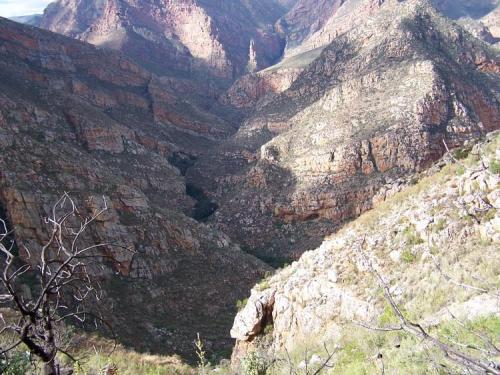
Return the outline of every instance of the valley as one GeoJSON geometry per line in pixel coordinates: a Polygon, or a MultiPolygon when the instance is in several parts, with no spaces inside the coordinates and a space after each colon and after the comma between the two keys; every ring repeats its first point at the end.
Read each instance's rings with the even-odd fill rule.
{"type": "MultiPolygon", "coordinates": [[[[461,311],[471,304],[486,312],[473,318],[498,320],[498,309],[489,297],[498,285],[497,257],[499,240],[498,187],[498,132],[500,125],[499,1],[394,0],[105,0],[56,0],[39,16],[0,21],[0,211],[12,230],[20,261],[36,269],[38,259],[30,254],[51,236],[45,219],[54,203],[67,192],[86,216],[97,211],[102,200],[108,209],[83,236],[86,244],[109,243],[102,251],[111,259],[89,268],[103,289],[103,314],[109,318],[121,353],[139,353],[176,358],[179,373],[198,373],[182,364],[200,361],[193,344],[199,336],[215,370],[239,374],[262,374],[245,369],[249,358],[281,358],[286,350],[298,357],[304,349],[322,358],[322,344],[343,345],[335,357],[343,373],[350,373],[345,346],[354,345],[363,353],[364,374],[380,370],[366,359],[377,349],[359,344],[366,338],[357,326],[355,340],[347,341],[345,324],[356,321],[377,322],[386,311],[378,288],[353,249],[359,245],[390,279],[388,284],[401,291],[396,300],[422,320],[431,319],[451,306],[461,311]],[[437,257],[464,283],[476,285],[461,268],[463,258],[471,274],[478,275],[483,293],[440,290],[440,275],[429,263],[437,257]],[[422,299],[436,287],[436,304],[425,308],[422,299]],[[218,361],[232,357],[231,363],[217,368],[218,361]],[[466,211],[454,206],[465,198],[466,211]],[[464,161],[457,161],[456,152],[465,152],[464,161]],[[480,212],[475,220],[467,212],[480,212]]],[[[426,373],[431,367],[405,368],[410,360],[406,351],[401,356],[406,373],[426,373]]],[[[288,373],[286,367],[266,370],[268,374],[288,373]]],[[[102,340],[111,340],[114,336],[101,330],[102,340]]],[[[403,345],[415,344],[406,337],[403,345]]]]}

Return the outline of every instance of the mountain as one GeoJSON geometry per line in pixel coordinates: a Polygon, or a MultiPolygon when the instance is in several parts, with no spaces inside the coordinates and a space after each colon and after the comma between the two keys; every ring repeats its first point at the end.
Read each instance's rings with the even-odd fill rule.
{"type": "MultiPolygon", "coordinates": [[[[301,0],[284,16],[278,22],[278,27],[286,36],[286,42],[285,57],[294,55],[325,46],[336,36],[349,30],[361,23],[365,22],[375,15],[386,0],[301,0]]],[[[474,34],[490,43],[496,43],[498,37],[500,1],[496,0],[460,0],[456,1],[438,0],[431,0],[431,4],[445,16],[459,22],[474,34]]]]}
{"type": "MultiPolygon", "coordinates": [[[[437,211],[447,212],[464,185],[468,201],[471,189],[490,204],[497,199],[490,177],[496,162],[489,150],[483,164],[492,168],[488,173],[473,156],[483,151],[477,145],[469,162],[481,169],[478,177],[456,167],[442,179],[430,179],[437,187],[410,195],[412,186],[450,150],[466,146],[459,155],[500,127],[500,57],[496,41],[497,1],[381,0],[57,0],[44,11],[39,29],[0,18],[0,213],[8,218],[20,249],[40,244],[47,236],[42,218],[61,194],[67,191],[84,211],[91,213],[104,198],[110,209],[88,234],[87,241],[114,243],[136,251],[133,255],[115,248],[105,249],[117,259],[98,266],[94,271],[105,291],[106,309],[121,343],[128,349],[194,358],[193,341],[199,332],[208,354],[226,352],[234,344],[229,334],[234,315],[253,285],[274,268],[296,263],[255,286],[248,305],[236,320],[232,334],[238,341],[234,357],[248,356],[253,348],[276,354],[286,345],[295,345],[306,330],[330,340],[328,318],[374,318],[384,309],[365,271],[352,264],[352,233],[364,239],[385,264],[410,289],[413,282],[422,296],[426,285],[437,286],[436,278],[407,281],[405,271],[425,274],[423,235],[445,226],[450,238],[440,231],[437,245],[460,249],[462,237],[480,266],[486,263],[471,244],[491,255],[490,243],[470,231],[490,234],[497,216],[489,209],[475,219],[457,218],[454,209],[448,213],[454,224],[446,227],[437,211]],[[270,300],[296,299],[275,309],[270,300]],[[477,180],[479,190],[463,179],[477,180]],[[404,262],[417,264],[414,268],[401,267],[404,262]],[[407,212],[408,220],[397,222],[407,212]]],[[[429,250],[452,262],[444,247],[429,250]]],[[[409,296],[412,306],[422,300],[409,296]]],[[[445,302],[466,303],[459,298],[445,302]]]]}
{"type": "MultiPolygon", "coordinates": [[[[318,248],[308,251],[297,261],[256,285],[245,307],[238,313],[231,334],[239,340],[233,353],[234,368],[251,362],[264,368],[274,363],[272,374],[289,374],[289,368],[303,368],[308,365],[311,372],[315,372],[328,356],[327,351],[332,353],[331,368],[320,372],[327,374],[378,373],[383,364],[385,374],[417,373],[434,373],[436,363],[450,373],[463,373],[463,369],[457,369],[452,362],[428,341],[413,337],[403,331],[391,331],[390,326],[397,327],[399,322],[383,293],[377,274],[384,280],[399,308],[407,318],[420,323],[429,334],[440,339],[446,345],[464,351],[460,343],[473,341],[474,332],[481,332],[483,339],[498,336],[498,302],[493,285],[498,282],[498,248],[500,241],[500,190],[499,159],[500,133],[488,136],[487,142],[471,145],[459,152],[461,160],[453,161],[449,155],[430,170],[417,178],[415,183],[326,238],[318,248]]],[[[474,357],[482,357],[479,351],[471,350],[468,354],[474,357]]]]}
{"type": "Polygon", "coordinates": [[[110,208],[85,239],[93,243],[115,243],[121,246],[107,249],[117,260],[96,269],[106,295],[106,315],[112,322],[120,342],[139,350],[192,355],[192,342],[199,332],[213,351],[228,349],[232,343],[228,335],[235,309],[235,301],[243,297],[254,283],[271,268],[244,252],[224,234],[191,218],[197,201],[188,195],[182,164],[228,132],[228,125],[222,120],[185,101],[171,82],[158,77],[113,51],[104,51],[87,44],[39,29],[0,19],[0,143],[3,151],[0,160],[0,206],[14,230],[17,246],[32,248],[48,236],[42,219],[64,191],[68,192],[82,210],[91,212],[104,198],[110,208]],[[126,247],[136,251],[135,255],[119,249],[126,247]]]}
{"type": "Polygon", "coordinates": [[[130,0],[123,1],[113,0],[107,2],[75,0],[59,0],[49,5],[43,15],[40,27],[100,46],[108,47],[123,52],[145,67],[159,73],[180,74],[203,77],[204,72],[223,80],[230,80],[247,72],[269,66],[280,58],[283,46],[282,40],[274,30],[273,25],[279,17],[285,13],[287,2],[282,5],[272,0],[237,0],[233,1],[183,0],[179,1],[149,0],[138,2],[130,0]]]}
{"type": "MultiPolygon", "coordinates": [[[[279,63],[271,67],[252,74],[247,74],[236,81],[219,99],[222,104],[246,110],[251,109],[262,99],[288,89],[303,69],[318,57],[323,49],[336,37],[373,18],[384,2],[377,0],[331,0],[325,1],[303,0],[295,3],[294,7],[277,22],[276,27],[285,36],[286,44],[284,55],[279,63]]],[[[444,15],[454,20],[476,37],[492,44],[498,43],[500,36],[500,2],[496,0],[487,2],[462,0],[451,2],[434,0],[430,3],[444,15]]]]}
{"type": "Polygon", "coordinates": [[[9,18],[13,21],[33,26],[39,27],[41,22],[42,16],[42,14],[35,14],[34,15],[30,15],[14,17],[9,18]]]}
{"type": "Polygon", "coordinates": [[[500,42],[500,1],[496,0],[464,0],[460,1],[440,0],[434,0],[433,3],[436,8],[448,17],[455,20],[461,24],[474,35],[479,38],[484,40],[489,43],[494,44],[500,42]]]}
{"type": "MultiPolygon", "coordinates": [[[[277,93],[266,96],[249,110],[249,116],[235,135],[208,152],[188,173],[188,180],[205,186],[210,197],[219,204],[219,209],[210,220],[248,250],[264,259],[278,260],[282,263],[295,258],[305,249],[319,245],[320,239],[333,231],[342,223],[369,209],[389,192],[396,191],[406,178],[430,165],[445,153],[444,141],[451,148],[498,128],[500,122],[499,53],[473,37],[456,24],[442,16],[426,1],[385,1],[371,18],[332,40],[324,49],[297,55],[256,75],[256,81],[272,75],[274,70],[292,71],[296,78],[287,82],[277,93]]],[[[373,2],[359,2],[360,14],[373,2]]],[[[236,85],[248,79],[244,77],[236,85]]]]}

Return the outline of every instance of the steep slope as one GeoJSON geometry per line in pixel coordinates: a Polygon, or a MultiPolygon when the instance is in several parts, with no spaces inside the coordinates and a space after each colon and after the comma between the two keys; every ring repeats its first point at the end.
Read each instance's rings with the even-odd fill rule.
{"type": "Polygon", "coordinates": [[[110,208],[85,239],[92,243],[113,243],[122,247],[110,246],[107,251],[118,259],[95,269],[107,294],[105,309],[121,342],[137,349],[169,353],[192,354],[192,341],[200,331],[210,350],[225,349],[231,344],[228,334],[236,302],[268,267],[256,259],[244,253],[222,233],[189,217],[196,203],[188,194],[180,162],[179,169],[170,164],[180,160],[187,151],[192,155],[209,146],[212,139],[226,134],[227,126],[223,121],[191,105],[176,94],[176,87],[129,61],[118,53],[99,50],[90,45],[39,29],[0,19],[0,143],[2,150],[0,161],[0,207],[13,227],[19,248],[34,248],[48,236],[42,220],[63,192],[69,192],[82,210],[93,211],[106,200],[110,208]],[[129,248],[137,253],[125,252],[120,248],[129,248]]]}
{"type": "MultiPolygon", "coordinates": [[[[337,0],[321,1],[303,0],[303,4],[297,3],[291,11],[280,20],[287,26],[287,16],[294,20],[288,31],[287,44],[284,56],[296,55],[316,48],[327,46],[334,37],[350,30],[354,27],[365,22],[375,15],[386,0],[337,0]],[[296,7],[300,10],[304,8],[302,12],[293,13],[296,7]]],[[[500,2],[496,0],[430,0],[429,2],[439,11],[448,18],[464,21],[463,24],[469,26],[473,25],[486,27],[485,33],[490,33],[489,26],[494,30],[499,27],[498,12],[500,8],[500,2]]],[[[469,31],[474,31],[474,27],[468,27],[469,31]]],[[[486,40],[495,44],[496,40],[486,40]]],[[[479,33],[473,33],[477,36],[484,36],[479,33]]]]}
{"type": "Polygon", "coordinates": [[[286,36],[287,50],[293,49],[301,44],[305,39],[319,30],[323,27],[328,19],[341,7],[345,0],[299,0],[289,12],[278,21],[277,25],[279,30],[286,36]]]}
{"type": "Polygon", "coordinates": [[[427,167],[444,153],[444,140],[451,148],[496,128],[500,125],[499,82],[499,58],[497,53],[436,12],[426,1],[386,1],[372,19],[333,40],[311,64],[307,65],[287,90],[264,101],[234,136],[200,160],[189,174],[191,181],[204,181],[210,196],[220,205],[212,221],[251,251],[265,258],[295,258],[304,248],[313,247],[321,237],[343,221],[355,217],[372,206],[373,202],[384,198],[385,192],[397,190],[403,178],[427,167]]]}
{"type": "MultiPolygon", "coordinates": [[[[304,253],[300,259],[259,284],[254,288],[246,306],[237,316],[231,333],[239,341],[233,354],[235,365],[242,359],[257,358],[264,362],[270,359],[284,359],[276,362],[283,371],[274,370],[273,374],[286,373],[286,358],[292,358],[294,367],[310,360],[310,371],[314,371],[323,362],[326,355],[323,344],[332,352],[337,348],[331,364],[332,370],[325,369],[324,374],[379,373],[380,363],[385,362],[385,374],[419,374],[439,373],[433,366],[432,359],[449,373],[459,373],[432,347],[404,333],[375,332],[360,326],[383,327],[397,326],[398,321],[384,296],[379,282],[371,267],[384,279],[400,308],[408,318],[418,322],[450,345],[471,344],[475,342],[480,348],[483,343],[474,339],[474,334],[492,335],[493,342],[498,339],[499,306],[497,293],[500,280],[498,251],[500,242],[500,133],[489,134],[487,142],[454,153],[462,159],[455,163],[448,156],[431,170],[414,185],[406,188],[385,202],[325,239],[319,248],[304,253]]],[[[481,351],[471,351],[472,355],[481,356],[481,351]]],[[[465,346],[455,346],[463,351],[465,346]]]]}
{"type": "Polygon", "coordinates": [[[459,1],[441,0],[432,0],[437,9],[447,16],[457,21],[461,24],[474,35],[490,43],[494,44],[500,41],[500,0],[463,0],[459,1]]]}
{"type": "MultiPolygon", "coordinates": [[[[221,103],[238,108],[253,108],[261,100],[265,102],[276,93],[280,93],[289,88],[291,84],[308,65],[317,58],[323,49],[336,37],[356,27],[365,23],[375,16],[384,1],[376,0],[303,0],[296,3],[294,7],[278,21],[276,27],[285,36],[286,44],[284,56],[279,63],[267,69],[243,77],[237,80],[231,87],[220,99],[221,103]]],[[[447,17],[453,19],[476,37],[492,44],[497,43],[500,39],[500,1],[494,0],[485,2],[464,0],[453,1],[433,0],[432,5],[447,17]]]]}
{"type": "Polygon", "coordinates": [[[376,0],[301,0],[284,16],[277,23],[276,27],[285,36],[286,45],[283,57],[279,63],[264,70],[246,75],[237,80],[219,99],[222,104],[240,109],[252,109],[256,106],[264,104],[275,95],[287,90],[306,68],[317,58],[328,44],[339,35],[364,24],[367,19],[377,12],[383,2],[376,0]]]}
{"type": "Polygon", "coordinates": [[[323,1],[313,0],[304,0],[296,4],[294,8],[286,15],[280,19],[280,23],[287,34],[287,43],[285,53],[285,57],[296,55],[307,51],[326,46],[337,36],[353,28],[359,24],[364,22],[377,12],[384,0],[327,0],[323,1]]]}
{"type": "Polygon", "coordinates": [[[41,27],[100,46],[105,46],[124,52],[142,65],[161,73],[196,75],[203,78],[203,71],[219,78],[229,80],[251,70],[269,66],[281,56],[282,44],[280,37],[273,31],[273,24],[285,11],[284,7],[277,2],[264,0],[237,1],[179,0],[174,1],[160,0],[150,0],[138,2],[130,0],[123,1],[115,0],[105,2],[76,0],[60,0],[49,5],[44,14],[41,27]]]}

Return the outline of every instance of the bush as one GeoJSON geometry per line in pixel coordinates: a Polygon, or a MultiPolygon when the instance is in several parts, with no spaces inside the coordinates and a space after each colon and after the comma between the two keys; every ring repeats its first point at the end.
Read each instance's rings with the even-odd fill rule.
{"type": "Polygon", "coordinates": [[[424,243],[424,241],[416,232],[414,226],[410,226],[405,229],[403,233],[405,238],[406,243],[411,246],[420,244],[424,243]]]}
{"type": "Polygon", "coordinates": [[[460,148],[453,151],[453,155],[455,159],[461,160],[465,159],[469,156],[471,149],[472,148],[460,148]]]}
{"type": "Polygon", "coordinates": [[[0,360],[0,373],[4,375],[23,375],[27,374],[31,366],[29,354],[28,352],[14,352],[10,357],[0,360]]]}
{"type": "Polygon", "coordinates": [[[241,311],[246,305],[248,301],[248,298],[244,298],[246,299],[238,300],[237,299],[236,305],[237,311],[241,311]]]}
{"type": "Polygon", "coordinates": [[[250,353],[245,357],[244,357],[241,363],[242,371],[243,375],[265,375],[269,366],[265,358],[257,352],[255,351],[250,353]]]}
{"type": "Polygon", "coordinates": [[[401,258],[404,262],[409,263],[413,263],[416,259],[416,255],[409,249],[404,249],[401,255],[401,258]]]}
{"type": "Polygon", "coordinates": [[[496,174],[500,174],[500,161],[492,160],[490,163],[489,168],[490,172],[496,174]]]}

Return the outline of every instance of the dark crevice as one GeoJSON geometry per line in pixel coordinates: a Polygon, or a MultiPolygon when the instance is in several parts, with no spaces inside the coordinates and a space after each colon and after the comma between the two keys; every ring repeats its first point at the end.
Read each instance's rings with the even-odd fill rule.
{"type": "Polygon", "coordinates": [[[186,194],[196,200],[196,204],[193,208],[191,216],[198,221],[204,221],[214,214],[218,208],[218,205],[207,197],[203,190],[197,186],[191,183],[186,183],[186,194]]]}
{"type": "Polygon", "coordinates": [[[168,162],[179,170],[182,176],[185,176],[188,169],[193,166],[197,158],[194,156],[181,151],[177,152],[175,152],[168,158],[168,162]]]}
{"type": "MultiPolygon", "coordinates": [[[[202,188],[190,182],[186,182],[186,194],[195,200],[196,202],[193,208],[190,216],[196,220],[202,222],[204,221],[214,214],[218,208],[218,205],[209,198],[205,193],[202,188]]],[[[168,159],[169,163],[178,169],[182,176],[186,176],[187,171],[194,165],[197,159],[195,156],[181,151],[172,153],[168,159]]]]}

